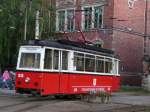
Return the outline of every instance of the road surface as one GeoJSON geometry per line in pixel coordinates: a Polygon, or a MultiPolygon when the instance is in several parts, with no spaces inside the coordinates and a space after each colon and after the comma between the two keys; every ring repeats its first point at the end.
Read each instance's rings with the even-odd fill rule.
{"type": "Polygon", "coordinates": [[[117,93],[113,94],[111,99],[111,103],[106,104],[102,104],[99,102],[99,98],[98,98],[92,103],[85,102],[78,99],[74,100],[62,99],[56,99],[53,97],[29,97],[25,95],[19,95],[14,93],[14,91],[6,90],[1,90],[0,88],[0,112],[150,112],[150,94],[146,94],[128,93],[117,93]]]}

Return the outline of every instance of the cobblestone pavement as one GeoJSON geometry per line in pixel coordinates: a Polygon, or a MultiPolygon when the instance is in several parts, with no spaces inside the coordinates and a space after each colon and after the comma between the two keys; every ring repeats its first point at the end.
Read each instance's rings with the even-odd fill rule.
{"type": "Polygon", "coordinates": [[[5,90],[1,90],[0,88],[0,112],[150,112],[150,95],[148,94],[127,93],[117,93],[113,94],[111,99],[111,103],[106,104],[102,104],[99,102],[99,98],[95,99],[97,100],[92,103],[89,103],[79,100],[57,99],[56,99],[53,97],[29,97],[25,95],[23,95],[15,94],[15,91],[5,90]]]}

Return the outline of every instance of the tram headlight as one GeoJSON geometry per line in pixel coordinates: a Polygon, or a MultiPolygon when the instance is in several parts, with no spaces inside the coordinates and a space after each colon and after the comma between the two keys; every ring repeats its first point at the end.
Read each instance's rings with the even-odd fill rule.
{"type": "Polygon", "coordinates": [[[25,80],[26,83],[29,83],[31,79],[28,77],[26,77],[25,80]]]}

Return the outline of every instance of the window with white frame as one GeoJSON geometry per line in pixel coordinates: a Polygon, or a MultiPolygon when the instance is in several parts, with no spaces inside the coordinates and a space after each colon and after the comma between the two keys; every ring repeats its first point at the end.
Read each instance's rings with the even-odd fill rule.
{"type": "Polygon", "coordinates": [[[68,51],[62,51],[62,70],[67,70],[68,68],[68,51]]]}
{"type": "Polygon", "coordinates": [[[75,13],[74,15],[74,10],[67,10],[67,31],[73,31],[74,29],[75,24],[74,26],[74,19],[75,21],[74,17],[75,13]]]}
{"type": "Polygon", "coordinates": [[[59,68],[59,59],[60,55],[59,52],[61,51],[58,50],[54,50],[53,59],[53,68],[54,70],[58,70],[59,68]]]}
{"type": "Polygon", "coordinates": [[[95,72],[95,56],[91,55],[85,55],[85,71],[90,72],[95,72]]]}
{"type": "Polygon", "coordinates": [[[113,73],[115,74],[119,74],[117,73],[118,71],[118,60],[115,60],[114,58],[113,63],[113,73]]]}
{"type": "Polygon", "coordinates": [[[37,69],[40,68],[40,60],[41,54],[39,53],[23,53],[25,52],[21,53],[20,65],[18,66],[21,68],[32,68],[33,70],[33,68],[37,69]]]}
{"type": "Polygon", "coordinates": [[[102,8],[99,6],[95,7],[94,8],[94,28],[101,28],[102,24],[102,8]]]}
{"type": "Polygon", "coordinates": [[[73,70],[78,71],[84,71],[85,67],[84,66],[85,61],[84,58],[84,54],[82,53],[74,53],[74,65],[75,69],[73,70]]]}
{"type": "Polygon", "coordinates": [[[92,24],[92,7],[88,7],[84,8],[84,20],[85,18],[84,25],[84,29],[86,30],[91,28],[92,24]]]}
{"type": "Polygon", "coordinates": [[[65,10],[61,10],[57,11],[57,15],[56,26],[57,29],[55,30],[60,31],[70,31],[68,32],[74,31],[75,27],[75,13],[74,9],[63,9],[65,10]]]}
{"type": "MultiPolygon", "coordinates": [[[[44,69],[47,70],[56,70],[54,71],[63,70],[64,72],[70,69],[68,68],[70,67],[74,67],[71,70],[71,71],[76,72],[87,73],[87,72],[99,74],[101,73],[114,74],[118,74],[118,68],[119,60],[116,59],[111,57],[101,56],[84,53],[78,52],[73,52],[72,57],[70,54],[69,56],[69,51],[54,49],[50,49],[46,48],[45,50],[44,63],[44,69]],[[69,59],[70,55],[71,56],[71,58],[69,59]],[[71,63],[73,64],[68,64],[71,63]],[[69,65],[70,65],[72,66],[68,66],[69,65]]],[[[27,57],[33,57],[34,60],[34,55],[32,54],[31,54],[27,57]]],[[[37,54],[37,59],[39,60],[39,56],[37,54]]],[[[30,62],[32,61],[24,61],[26,62],[30,62]]],[[[38,64],[36,63],[38,66],[39,68],[39,63],[38,64]]],[[[23,60],[20,62],[23,63],[23,60]]],[[[39,62],[41,61],[37,61],[39,62]]]]}
{"type": "Polygon", "coordinates": [[[65,11],[58,11],[58,30],[60,31],[64,31],[65,29],[65,11]]]}
{"type": "Polygon", "coordinates": [[[45,49],[45,53],[44,64],[44,69],[52,69],[52,50],[50,49],[45,49]]]}
{"type": "Polygon", "coordinates": [[[88,30],[92,28],[101,28],[102,27],[103,17],[103,7],[101,6],[90,6],[88,7],[84,7],[83,10],[84,11],[83,14],[83,20],[82,18],[83,22],[82,21],[83,26],[82,24],[84,30],[88,30]]]}
{"type": "Polygon", "coordinates": [[[112,64],[112,59],[108,58],[105,58],[105,73],[112,73],[113,72],[112,69],[113,71],[112,67],[113,63],[112,64]]]}
{"type": "Polygon", "coordinates": [[[104,57],[96,57],[96,72],[100,73],[104,73],[105,70],[104,65],[104,57]]]}

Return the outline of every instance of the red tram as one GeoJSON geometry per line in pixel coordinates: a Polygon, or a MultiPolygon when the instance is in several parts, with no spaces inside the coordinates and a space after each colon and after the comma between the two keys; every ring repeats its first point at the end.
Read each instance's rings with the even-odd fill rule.
{"type": "Polygon", "coordinates": [[[22,46],[20,48],[18,59],[16,77],[16,92],[23,94],[23,93],[30,94],[38,94],[42,96],[47,95],[72,95],[85,94],[91,91],[99,91],[104,90],[102,91],[112,92],[117,91],[120,87],[120,76],[118,72],[119,60],[114,56],[114,52],[110,50],[105,49],[90,45],[83,44],[67,40],[48,41],[40,40],[33,40],[22,46]]]}

